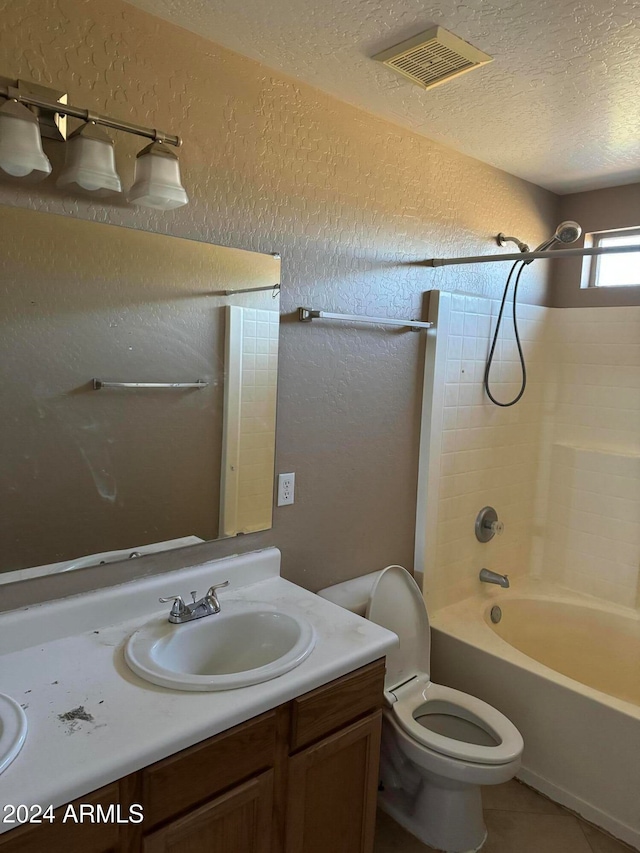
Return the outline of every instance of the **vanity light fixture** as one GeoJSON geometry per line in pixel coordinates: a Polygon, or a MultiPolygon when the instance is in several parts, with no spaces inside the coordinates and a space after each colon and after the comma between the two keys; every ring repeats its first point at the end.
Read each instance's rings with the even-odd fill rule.
{"type": "Polygon", "coordinates": [[[43,150],[38,119],[28,108],[14,99],[10,99],[0,109],[0,169],[15,177],[25,177],[30,176],[32,180],[43,180],[52,170],[51,164],[43,150]]]}
{"type": "Polygon", "coordinates": [[[188,196],[181,182],[179,166],[177,155],[161,142],[154,142],[139,151],[136,159],[134,183],[129,191],[127,199],[134,204],[162,210],[169,210],[188,204],[188,196]]]}
{"type": "Polygon", "coordinates": [[[151,144],[144,148],[137,156],[134,184],[128,194],[128,200],[135,204],[162,210],[169,210],[188,204],[188,197],[181,181],[177,155],[169,148],[181,146],[181,137],[66,104],[66,94],[24,81],[13,81],[0,77],[0,97],[8,100],[0,109],[0,169],[17,177],[46,177],[51,171],[51,165],[42,148],[40,134],[59,140],[66,140],[66,117],[71,116],[85,123],[69,137],[64,169],[57,182],[58,187],[77,187],[100,196],[121,192],[121,182],[115,167],[113,142],[100,126],[151,139],[151,144]]]}
{"type": "Polygon", "coordinates": [[[115,167],[114,144],[111,138],[93,122],[88,122],[72,133],[67,142],[66,147],[65,167],[55,184],[59,187],[75,186],[101,197],[121,192],[121,181],[115,167]]]}

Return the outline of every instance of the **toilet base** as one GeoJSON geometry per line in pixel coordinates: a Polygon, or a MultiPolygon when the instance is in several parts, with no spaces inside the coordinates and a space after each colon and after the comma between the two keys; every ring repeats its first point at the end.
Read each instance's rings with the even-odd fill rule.
{"type": "Polygon", "coordinates": [[[483,818],[481,791],[482,786],[500,784],[512,778],[520,767],[520,755],[504,764],[480,764],[451,757],[430,749],[407,734],[394,717],[393,711],[387,708],[383,713],[380,761],[380,787],[379,803],[394,819],[424,843],[444,853],[475,853],[483,847],[488,835],[483,818]]]}
{"type": "Polygon", "coordinates": [[[476,786],[464,786],[464,790],[459,789],[455,791],[439,788],[423,781],[417,797],[409,797],[404,790],[385,789],[378,796],[378,806],[410,833],[429,846],[445,853],[479,853],[487,840],[487,831],[483,821],[480,789],[476,786]]]}
{"type": "Polygon", "coordinates": [[[480,785],[464,780],[449,778],[425,767],[425,758],[429,758],[425,750],[412,742],[389,715],[385,715],[383,723],[380,762],[380,775],[381,785],[378,800],[379,806],[401,825],[425,844],[445,853],[475,853],[483,847],[487,837],[487,831],[484,823],[480,785]],[[421,765],[416,762],[416,758],[421,759],[421,765]]]}

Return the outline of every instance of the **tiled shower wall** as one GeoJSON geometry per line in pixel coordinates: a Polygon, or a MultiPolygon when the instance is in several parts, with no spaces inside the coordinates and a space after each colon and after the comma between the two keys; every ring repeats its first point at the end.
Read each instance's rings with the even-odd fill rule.
{"type": "Polygon", "coordinates": [[[552,400],[547,416],[539,490],[540,495],[536,528],[537,544],[532,568],[538,575],[585,593],[628,606],[639,607],[640,543],[640,307],[550,309],[547,333],[547,391],[552,400]]]}
{"type": "MultiPolygon", "coordinates": [[[[435,609],[482,591],[477,576],[482,566],[513,576],[530,573],[579,591],[629,606],[639,606],[640,530],[640,308],[557,309],[519,305],[519,325],[527,362],[528,382],[524,398],[512,408],[498,408],[486,398],[481,380],[499,305],[497,300],[441,293],[432,301],[432,318],[437,322],[437,333],[431,337],[427,362],[435,372],[424,394],[432,408],[421,454],[421,483],[426,483],[419,506],[416,568],[424,570],[424,586],[429,606],[435,609]],[[494,505],[505,524],[505,533],[484,545],[475,540],[474,523],[477,512],[486,504],[494,505]]],[[[521,385],[511,317],[507,313],[491,376],[493,393],[499,400],[510,400],[521,385]]]]}
{"type": "MultiPolygon", "coordinates": [[[[433,407],[425,387],[425,410],[431,410],[431,471],[425,471],[423,464],[427,451],[423,443],[420,479],[432,482],[432,491],[422,502],[428,506],[425,526],[418,517],[418,529],[425,532],[422,543],[418,537],[416,568],[424,570],[424,585],[429,607],[435,609],[471,595],[479,589],[478,574],[482,566],[512,576],[528,572],[538,473],[538,455],[541,437],[545,363],[544,337],[549,309],[525,304],[519,307],[519,332],[526,352],[528,378],[526,394],[517,405],[505,408],[494,406],[484,394],[483,383],[485,364],[500,305],[499,300],[442,293],[431,302],[430,319],[435,320],[437,332],[430,338],[427,365],[436,365],[433,407]],[[495,507],[505,525],[504,534],[483,545],[477,541],[473,526],[478,511],[487,504],[495,507]]],[[[520,389],[521,366],[518,359],[511,314],[506,311],[491,373],[491,391],[498,400],[509,401],[520,389]]]]}

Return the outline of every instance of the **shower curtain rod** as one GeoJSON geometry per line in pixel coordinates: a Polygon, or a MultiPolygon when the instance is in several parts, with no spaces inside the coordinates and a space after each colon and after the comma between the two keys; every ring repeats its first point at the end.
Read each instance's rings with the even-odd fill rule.
{"type": "Polygon", "coordinates": [[[503,254],[499,255],[487,255],[456,258],[432,258],[418,263],[422,266],[435,267],[463,264],[482,263],[489,263],[501,261],[521,261],[565,257],[602,255],[620,253],[640,253],[640,246],[621,246],[615,247],[578,248],[548,251],[535,251],[503,254]]]}

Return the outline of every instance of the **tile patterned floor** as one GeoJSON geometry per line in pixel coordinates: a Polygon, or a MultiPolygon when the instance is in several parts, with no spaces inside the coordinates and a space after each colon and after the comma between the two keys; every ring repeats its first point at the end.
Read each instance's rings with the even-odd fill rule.
{"type": "MultiPolygon", "coordinates": [[[[484,815],[489,835],[482,853],[630,853],[630,848],[582,821],[566,810],[518,782],[514,780],[502,785],[483,788],[484,815]]],[[[374,853],[437,853],[432,848],[420,842],[383,813],[379,812],[374,853]]]]}

